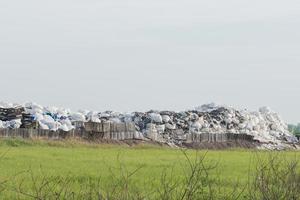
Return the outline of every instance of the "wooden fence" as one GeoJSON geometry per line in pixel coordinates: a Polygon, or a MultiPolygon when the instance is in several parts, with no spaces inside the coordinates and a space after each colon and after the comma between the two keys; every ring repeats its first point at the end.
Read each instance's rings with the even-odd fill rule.
{"type": "Polygon", "coordinates": [[[26,128],[12,129],[0,129],[0,137],[12,137],[33,138],[38,138],[61,139],[72,138],[95,139],[101,139],[122,140],[137,139],[141,139],[141,134],[136,131],[134,124],[130,123],[101,123],[87,122],[82,124],[82,126],[72,130],[66,132],[62,130],[55,131],[39,129],[30,129],[26,128]]]}
{"type": "MultiPolygon", "coordinates": [[[[89,122],[75,124],[77,128],[67,132],[60,130],[56,131],[37,129],[24,128],[14,129],[0,129],[0,137],[11,137],[34,138],[59,139],[73,138],[94,139],[121,140],[143,139],[142,133],[136,131],[134,123],[113,123],[105,122],[101,123],[89,122]]],[[[215,142],[221,142],[241,140],[253,141],[253,136],[245,134],[221,133],[192,133],[187,135],[187,137],[183,137],[184,142],[188,143],[215,142]]]]}
{"type": "MultiPolygon", "coordinates": [[[[118,140],[122,140],[143,139],[142,134],[135,131],[119,132],[103,132],[87,131],[83,129],[76,129],[66,132],[61,130],[55,131],[46,130],[38,129],[32,129],[21,128],[17,129],[0,129],[0,137],[12,137],[31,138],[35,138],[58,139],[76,138],[91,139],[99,139],[118,140]]],[[[186,143],[191,143],[212,142],[210,143],[218,142],[235,141],[240,140],[253,141],[253,136],[243,134],[221,133],[222,134],[214,133],[203,133],[199,134],[191,134],[187,135],[186,143]]]]}
{"type": "Polygon", "coordinates": [[[254,136],[249,135],[241,133],[237,134],[231,133],[202,133],[198,134],[192,133],[187,136],[187,143],[194,143],[209,142],[213,143],[214,142],[221,142],[232,141],[243,140],[250,141],[254,141],[254,136]]]}

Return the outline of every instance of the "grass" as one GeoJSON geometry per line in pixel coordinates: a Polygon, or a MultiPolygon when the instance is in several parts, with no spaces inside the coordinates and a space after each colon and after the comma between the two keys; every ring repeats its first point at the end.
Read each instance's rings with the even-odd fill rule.
{"type": "MultiPolygon", "coordinates": [[[[17,197],[16,193],[21,188],[32,193],[36,190],[34,183],[41,185],[44,177],[56,179],[65,178],[71,182],[70,189],[78,191],[83,189],[89,183],[101,185],[102,190],[108,190],[114,187],[112,184],[126,180],[130,178],[130,191],[143,191],[144,194],[160,188],[167,188],[166,183],[179,183],[184,182],[189,166],[189,158],[192,162],[198,155],[205,156],[205,166],[215,166],[210,171],[211,177],[219,180],[218,184],[221,189],[229,192],[236,190],[235,185],[238,181],[238,189],[243,190],[244,186],[249,182],[249,171],[255,168],[257,156],[267,156],[269,152],[255,152],[250,150],[236,149],[220,151],[199,151],[191,150],[183,151],[179,149],[174,149],[150,145],[139,145],[131,147],[123,145],[111,145],[87,144],[83,142],[66,141],[62,142],[39,141],[12,139],[0,140],[0,154],[2,154],[0,161],[0,182],[5,182],[0,199],[33,199],[26,195],[21,195],[17,197]],[[162,181],[163,175],[167,176],[169,181],[162,181]]],[[[300,155],[299,152],[284,152],[280,154],[288,160],[294,159],[300,155]]]]}

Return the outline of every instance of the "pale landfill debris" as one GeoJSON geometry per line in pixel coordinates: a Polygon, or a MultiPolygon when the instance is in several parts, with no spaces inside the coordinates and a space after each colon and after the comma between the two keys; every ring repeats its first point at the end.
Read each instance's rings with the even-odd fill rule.
{"type": "Polygon", "coordinates": [[[256,111],[241,110],[226,106],[221,106],[214,104],[206,104],[196,108],[181,112],[167,111],[157,111],[153,110],[146,112],[142,112],[122,113],[110,111],[101,112],[84,110],[80,110],[76,112],[64,108],[50,107],[46,107],[33,103],[18,104],[4,103],[0,103],[0,128],[35,128],[46,129],[55,131],[60,130],[69,131],[77,127],[78,122],[85,122],[89,121],[96,122],[126,123],[130,122],[134,124],[137,132],[141,134],[146,138],[166,143],[179,144],[186,140],[189,134],[216,133],[226,133],[245,134],[254,136],[254,140],[263,143],[265,148],[279,149],[290,144],[298,143],[297,138],[289,132],[287,124],[283,121],[279,115],[267,107],[263,107],[256,111]]]}

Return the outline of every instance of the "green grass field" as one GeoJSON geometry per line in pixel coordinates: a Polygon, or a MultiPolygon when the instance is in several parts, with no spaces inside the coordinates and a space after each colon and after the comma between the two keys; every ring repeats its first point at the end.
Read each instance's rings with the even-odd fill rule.
{"type": "MultiPolygon", "coordinates": [[[[205,164],[208,166],[218,166],[210,171],[211,176],[220,179],[219,184],[221,188],[229,191],[235,188],[236,181],[241,185],[246,184],[251,173],[249,170],[254,168],[257,161],[256,157],[270,154],[267,152],[259,152],[239,149],[219,151],[203,151],[187,150],[185,155],[182,150],[148,145],[139,145],[132,147],[112,145],[92,145],[70,142],[57,142],[11,140],[0,140],[0,182],[4,182],[3,190],[0,194],[1,199],[31,199],[30,195],[35,193],[36,187],[43,184],[43,178],[53,179],[66,178],[70,182],[69,189],[74,191],[85,190],[87,185],[97,183],[99,188],[104,191],[113,187],[112,185],[117,181],[128,179],[130,190],[145,191],[150,191],[154,188],[162,188],[162,174],[165,174],[171,180],[167,182],[181,182],[184,178],[188,169],[188,161],[186,155],[192,161],[198,156],[205,156],[205,164]],[[17,194],[21,191],[26,191],[26,194],[17,194]]],[[[293,159],[300,156],[300,152],[285,152],[281,155],[288,159],[293,159]]]]}

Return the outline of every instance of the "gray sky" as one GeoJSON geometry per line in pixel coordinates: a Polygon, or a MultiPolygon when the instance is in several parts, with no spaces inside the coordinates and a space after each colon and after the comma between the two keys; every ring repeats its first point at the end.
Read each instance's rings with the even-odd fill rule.
{"type": "Polygon", "coordinates": [[[252,110],[265,105],[280,113],[287,122],[300,122],[300,0],[294,0],[132,0],[53,0],[49,1],[33,0],[0,0],[0,68],[1,100],[16,102],[33,101],[45,105],[56,105],[75,109],[84,108],[98,110],[135,111],[133,110],[164,109],[184,110],[205,103],[213,102],[247,108],[252,110]]]}

